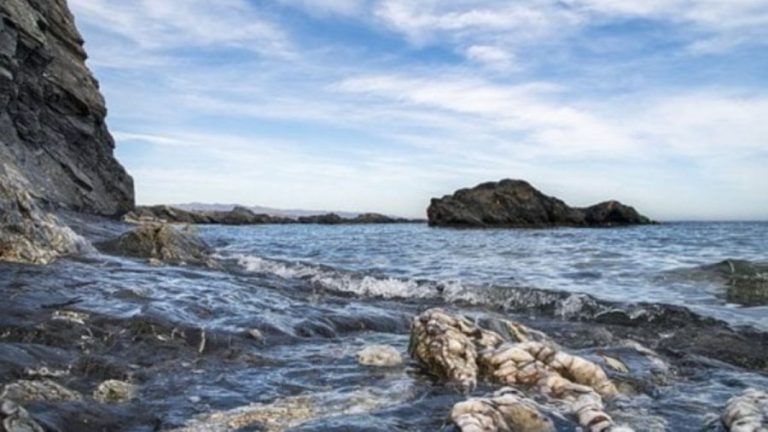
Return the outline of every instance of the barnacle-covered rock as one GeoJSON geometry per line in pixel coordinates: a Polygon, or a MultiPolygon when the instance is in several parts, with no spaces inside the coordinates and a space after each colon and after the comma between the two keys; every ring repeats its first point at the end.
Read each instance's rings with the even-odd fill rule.
{"type": "Polygon", "coordinates": [[[110,404],[115,404],[127,402],[134,398],[136,391],[136,386],[127,382],[116,380],[108,380],[101,383],[93,393],[93,398],[101,403],[110,404]]]}
{"type": "Polygon", "coordinates": [[[372,345],[364,348],[357,353],[358,362],[363,365],[385,367],[390,367],[402,365],[403,361],[402,357],[399,351],[392,346],[384,345],[372,345]]]}
{"type": "Polygon", "coordinates": [[[7,399],[0,399],[0,432],[44,432],[44,429],[35,421],[31,418],[26,410],[15,402],[7,399]]]}
{"type": "Polygon", "coordinates": [[[451,418],[454,424],[463,432],[547,432],[555,430],[553,423],[546,415],[542,414],[537,405],[523,396],[520,392],[512,388],[503,388],[489,398],[473,398],[456,404],[452,409],[451,418]]]}
{"type": "Polygon", "coordinates": [[[731,432],[768,432],[768,393],[753,388],[749,388],[739,395],[732,397],[728,402],[721,419],[726,429],[731,432]]]}
{"type": "Polygon", "coordinates": [[[564,351],[558,351],[544,344],[536,342],[527,342],[517,346],[530,353],[537,359],[562,376],[576,383],[586,385],[592,388],[603,396],[612,396],[618,393],[616,386],[608,377],[604,370],[598,365],[581,357],[569,354],[564,351]]]}
{"type": "Polygon", "coordinates": [[[428,371],[439,377],[458,384],[465,391],[473,390],[476,385],[478,372],[478,366],[476,361],[478,348],[489,348],[497,346],[504,340],[498,334],[482,329],[463,317],[455,317],[440,309],[435,308],[427,311],[413,319],[409,349],[410,354],[428,371]]]}
{"type": "Polygon", "coordinates": [[[0,395],[0,399],[9,399],[17,402],[36,401],[74,401],[81,400],[82,396],[78,393],[72,390],[68,389],[53,381],[49,380],[20,380],[4,386],[0,395]]]}

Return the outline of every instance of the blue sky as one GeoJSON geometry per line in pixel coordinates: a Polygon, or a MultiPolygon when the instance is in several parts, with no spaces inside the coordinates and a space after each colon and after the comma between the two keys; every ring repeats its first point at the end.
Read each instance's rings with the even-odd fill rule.
{"type": "Polygon", "coordinates": [[[88,63],[98,77],[109,108],[108,124],[116,139],[118,157],[134,176],[139,204],[196,202],[253,204],[275,207],[367,211],[422,217],[430,198],[487,180],[521,178],[573,205],[587,205],[609,198],[619,199],[658,219],[768,219],[768,0],[206,0],[69,0],[89,53],[88,63]]]}

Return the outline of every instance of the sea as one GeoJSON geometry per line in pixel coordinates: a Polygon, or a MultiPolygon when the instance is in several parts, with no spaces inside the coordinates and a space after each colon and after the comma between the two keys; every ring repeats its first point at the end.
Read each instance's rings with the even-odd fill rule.
{"type": "MultiPolygon", "coordinates": [[[[172,430],[206,414],[300,397],[312,406],[312,415],[272,429],[263,425],[241,430],[335,431],[448,431],[451,406],[469,396],[481,396],[495,390],[493,384],[482,384],[470,395],[463,395],[420,370],[407,354],[411,318],[425,310],[437,306],[480,322],[496,319],[516,320],[546,332],[567,350],[591,358],[608,351],[629,366],[627,392],[606,407],[616,420],[639,431],[720,431],[719,416],[728,398],[749,387],[768,389],[767,371],[664,350],[652,361],[629,351],[626,336],[605,336],[594,309],[611,310],[649,305],[680,308],[729,328],[747,329],[756,334],[768,332],[768,302],[752,298],[747,303],[736,294],[728,272],[735,263],[768,263],[768,222],[671,222],[657,225],[604,229],[564,228],[542,229],[445,229],[419,224],[196,226],[197,233],[213,248],[219,267],[155,266],[145,260],[104,255],[98,249],[45,266],[0,264],[0,282],[7,316],[0,318],[0,379],[8,381],[20,374],[19,367],[77,367],[63,382],[86,393],[101,377],[130,378],[140,388],[137,400],[122,407],[98,407],[81,401],[63,408],[49,402],[28,407],[56,430],[90,430],[72,427],[75,416],[85,413],[106,430],[172,430]],[[136,323],[153,327],[163,347],[141,339],[135,346],[84,346],[81,340],[63,341],[30,336],[55,310],[72,309],[98,318],[89,332],[98,334],[98,327],[135,329],[136,323]],[[406,360],[403,367],[377,368],[359,365],[355,353],[372,344],[392,345],[406,360]],[[86,373],[78,368],[87,352],[116,371],[86,373]],[[185,331],[190,350],[163,340],[185,331]],[[113,423],[99,418],[112,415],[113,423]]],[[[94,245],[131,227],[114,222],[82,220],[74,228],[94,245]]],[[[566,413],[556,420],[558,431],[578,431],[566,413]]],[[[750,274],[766,290],[768,274],[750,274]]]]}

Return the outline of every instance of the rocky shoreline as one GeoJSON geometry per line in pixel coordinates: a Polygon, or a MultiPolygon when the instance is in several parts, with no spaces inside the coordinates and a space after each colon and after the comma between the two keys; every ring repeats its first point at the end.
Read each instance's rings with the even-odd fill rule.
{"type": "Polygon", "coordinates": [[[365,213],[349,218],[342,217],[334,213],[330,213],[306,216],[300,216],[295,218],[265,214],[258,214],[243,206],[236,206],[231,210],[187,210],[165,205],[158,205],[154,206],[138,206],[132,211],[123,216],[124,222],[135,223],[153,222],[162,223],[240,225],[281,224],[313,224],[330,225],[353,224],[388,224],[411,223],[423,223],[423,220],[393,217],[375,213],[365,213]]]}

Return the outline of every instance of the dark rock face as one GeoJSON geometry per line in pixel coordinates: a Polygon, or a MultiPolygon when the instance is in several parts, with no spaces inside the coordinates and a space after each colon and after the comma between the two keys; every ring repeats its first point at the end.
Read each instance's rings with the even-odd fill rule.
{"type": "Polygon", "coordinates": [[[470,189],[460,189],[452,195],[447,195],[442,198],[433,198],[427,212],[430,226],[535,228],[558,226],[590,227],[601,226],[614,226],[651,223],[649,219],[637,213],[632,207],[626,206],[616,201],[609,201],[583,209],[573,208],[557,198],[545,195],[523,180],[506,180],[484,183],[470,189]]]}
{"type": "Polygon", "coordinates": [[[649,224],[653,222],[650,219],[638,213],[633,207],[625,205],[617,201],[607,201],[582,209],[586,224],[592,226],[617,226],[626,225],[649,224]]]}
{"type": "Polygon", "coordinates": [[[134,208],[133,180],[113,157],[114,142],[105,125],[106,108],[96,81],[85,65],[86,55],[82,47],[83,41],[74,24],[74,20],[64,0],[3,0],[0,4],[0,146],[8,159],[26,176],[31,193],[44,204],[104,215],[122,214],[134,208]]]}
{"type": "Polygon", "coordinates": [[[153,259],[172,264],[192,264],[214,266],[209,247],[190,229],[178,229],[170,225],[147,223],[139,226],[134,230],[124,234],[116,239],[101,243],[96,246],[106,252],[124,256],[153,259]]]}

